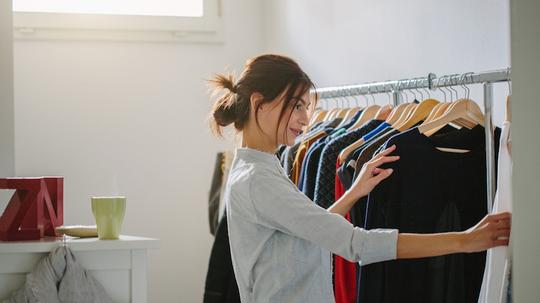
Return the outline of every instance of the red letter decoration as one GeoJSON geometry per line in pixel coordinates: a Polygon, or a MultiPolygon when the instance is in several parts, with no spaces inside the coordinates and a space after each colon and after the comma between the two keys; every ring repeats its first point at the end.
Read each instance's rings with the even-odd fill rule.
{"type": "Polygon", "coordinates": [[[5,241],[28,240],[37,240],[44,236],[57,236],[54,228],[63,224],[63,177],[40,177],[38,178],[0,178],[0,189],[12,189],[16,190],[9,202],[0,219],[0,240],[5,241]]]}

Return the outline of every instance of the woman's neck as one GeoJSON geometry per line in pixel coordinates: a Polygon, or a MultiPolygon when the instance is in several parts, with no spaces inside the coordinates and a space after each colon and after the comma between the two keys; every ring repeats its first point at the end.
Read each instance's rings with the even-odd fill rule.
{"type": "Polygon", "coordinates": [[[274,153],[277,149],[277,145],[273,142],[269,142],[268,136],[263,133],[259,130],[251,127],[246,127],[242,133],[242,141],[241,146],[261,151],[270,153],[274,153]]]}

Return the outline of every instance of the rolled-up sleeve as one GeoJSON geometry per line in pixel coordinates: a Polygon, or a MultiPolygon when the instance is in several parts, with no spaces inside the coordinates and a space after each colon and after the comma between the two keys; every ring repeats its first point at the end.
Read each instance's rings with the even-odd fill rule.
{"type": "Polygon", "coordinates": [[[371,263],[395,259],[396,254],[398,231],[393,229],[383,229],[365,230],[354,226],[340,215],[331,213],[315,204],[295,187],[285,176],[269,170],[260,169],[252,175],[250,186],[250,196],[255,212],[256,218],[259,224],[278,230],[284,233],[304,239],[314,243],[321,247],[350,261],[359,262],[363,265],[371,263]]]}

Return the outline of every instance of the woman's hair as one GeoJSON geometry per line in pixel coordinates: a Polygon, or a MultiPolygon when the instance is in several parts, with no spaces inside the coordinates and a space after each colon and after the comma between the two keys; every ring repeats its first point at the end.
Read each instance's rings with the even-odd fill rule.
{"type": "Polygon", "coordinates": [[[284,100],[279,118],[278,125],[280,124],[288,108],[290,108],[287,121],[292,113],[292,108],[299,100],[310,88],[314,88],[314,84],[296,62],[289,58],[284,56],[268,54],[256,57],[247,61],[245,68],[237,82],[232,75],[217,74],[210,82],[214,87],[214,91],[218,93],[224,91],[216,100],[213,105],[210,116],[210,127],[216,135],[222,136],[222,128],[232,124],[239,132],[243,129],[250,116],[250,100],[252,93],[259,92],[264,98],[255,106],[255,118],[258,126],[257,114],[262,104],[269,103],[285,91],[284,100]]]}

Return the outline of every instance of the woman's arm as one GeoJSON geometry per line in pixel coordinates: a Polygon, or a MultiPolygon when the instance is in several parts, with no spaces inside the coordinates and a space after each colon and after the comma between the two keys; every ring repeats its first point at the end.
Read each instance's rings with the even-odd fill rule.
{"type": "Polygon", "coordinates": [[[432,234],[413,234],[401,233],[398,235],[397,252],[397,258],[400,259],[430,257],[456,253],[479,252],[497,246],[508,245],[510,230],[510,224],[511,214],[507,212],[503,213],[488,215],[475,226],[464,232],[455,232],[432,234]]]}
{"type": "MultiPolygon", "coordinates": [[[[500,213],[487,216],[475,226],[464,232],[456,232],[429,234],[419,234],[401,233],[398,235],[397,252],[397,258],[400,259],[430,257],[463,252],[476,252],[483,251],[489,248],[497,246],[508,245],[508,240],[510,232],[510,213],[500,213]]],[[[384,163],[398,161],[398,156],[389,157],[388,155],[396,149],[394,145],[379,154],[363,166],[362,170],[355,182],[345,194],[328,209],[327,211],[345,216],[356,202],[360,198],[367,195],[373,188],[392,173],[391,169],[384,169],[377,168],[384,163]]]]}

